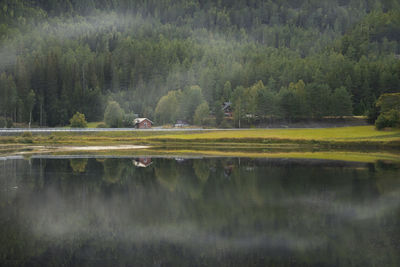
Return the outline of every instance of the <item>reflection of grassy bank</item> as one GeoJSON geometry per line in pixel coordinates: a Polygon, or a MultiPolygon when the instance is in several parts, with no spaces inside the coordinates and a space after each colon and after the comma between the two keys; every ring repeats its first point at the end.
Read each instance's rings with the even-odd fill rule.
{"type": "MultiPolygon", "coordinates": [[[[371,152],[349,151],[324,151],[302,150],[286,150],[278,148],[262,149],[241,149],[235,149],[233,148],[228,150],[214,149],[194,149],[196,148],[176,149],[154,148],[152,149],[130,151],[126,150],[114,151],[111,154],[117,156],[145,156],[154,157],[158,156],[165,157],[230,157],[253,158],[278,158],[301,159],[317,159],[336,160],[358,162],[368,162],[372,163],[378,161],[388,161],[400,163],[400,153],[384,152],[371,152]]],[[[101,155],[111,155],[109,151],[100,151],[92,154],[101,155]]]]}
{"type": "Polygon", "coordinates": [[[112,132],[76,133],[56,133],[45,135],[34,135],[31,137],[13,136],[5,137],[0,137],[0,144],[23,144],[46,145],[99,145],[122,144],[146,144],[171,147],[180,146],[204,146],[233,147],[237,146],[256,147],[260,148],[265,147],[278,146],[282,147],[295,146],[331,149],[333,148],[350,149],[400,149],[400,130],[382,131],[376,131],[373,126],[358,126],[356,127],[330,128],[318,129],[268,129],[208,131],[185,131],[172,132],[150,131],[112,132]]]}
{"type": "MultiPolygon", "coordinates": [[[[82,149],[72,151],[59,149],[59,148],[52,150],[49,146],[44,150],[32,148],[31,150],[19,151],[28,158],[32,155],[42,154],[58,156],[73,155],[101,156],[120,157],[170,157],[174,158],[209,157],[227,157],[250,158],[276,158],[299,159],[311,159],[334,160],[354,162],[359,162],[372,163],[380,161],[398,163],[400,164],[400,154],[391,152],[371,152],[349,151],[326,151],[322,150],[318,151],[314,150],[295,150],[275,148],[264,149],[248,148],[245,149],[241,148],[237,149],[233,148],[229,149],[193,148],[188,148],[168,149],[157,147],[146,149],[137,149],[131,150],[127,149],[121,150],[107,150],[107,149],[95,151],[82,149]]],[[[21,154],[15,151],[11,154],[21,154]]]]}
{"type": "Polygon", "coordinates": [[[233,157],[254,158],[280,158],[313,159],[339,160],[343,161],[366,162],[387,161],[400,162],[400,155],[398,154],[381,152],[383,153],[368,153],[348,151],[341,151],[329,152],[325,151],[313,152],[275,152],[271,151],[265,152],[252,152],[230,151],[204,150],[206,151],[196,150],[171,150],[169,151],[162,150],[158,151],[154,151],[161,155],[176,155],[199,156],[233,157]]]}

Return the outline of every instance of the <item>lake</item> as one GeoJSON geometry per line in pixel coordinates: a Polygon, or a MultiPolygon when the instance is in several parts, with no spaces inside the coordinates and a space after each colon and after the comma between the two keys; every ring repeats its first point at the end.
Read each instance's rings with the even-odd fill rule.
{"type": "Polygon", "coordinates": [[[400,165],[388,162],[364,163],[321,160],[284,159],[144,157],[70,156],[36,156],[29,159],[17,158],[1,158],[0,163],[0,266],[264,266],[400,266],[400,165]]]}

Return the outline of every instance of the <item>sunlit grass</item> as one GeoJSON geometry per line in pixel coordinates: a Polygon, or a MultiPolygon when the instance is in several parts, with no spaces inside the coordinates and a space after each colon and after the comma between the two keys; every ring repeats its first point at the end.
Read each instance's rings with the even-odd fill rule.
{"type": "Polygon", "coordinates": [[[88,122],[87,124],[87,128],[96,128],[99,126],[97,125],[104,124],[104,122],[103,122],[88,122]]]}
{"type": "MultiPolygon", "coordinates": [[[[97,126],[104,123],[105,122],[88,122],[87,124],[87,128],[97,128],[97,126]]],[[[66,126],[60,127],[62,128],[68,129],[72,128],[68,125],[66,126]]]]}
{"type": "Polygon", "coordinates": [[[355,127],[326,128],[316,129],[260,129],[248,130],[226,131],[211,131],[202,133],[190,134],[171,134],[162,136],[163,139],[181,139],[185,140],[196,139],[247,139],[251,138],[278,139],[307,140],[338,141],[355,141],[353,140],[362,141],[360,140],[369,141],[379,141],[384,139],[386,141],[400,140],[400,130],[377,131],[373,126],[359,126],[355,127]]]}
{"type": "Polygon", "coordinates": [[[377,131],[373,126],[358,126],[354,127],[331,128],[315,129],[269,129],[231,130],[183,131],[174,132],[162,131],[148,131],[100,132],[58,132],[50,134],[35,134],[28,139],[21,136],[0,137],[0,144],[26,144],[31,143],[35,145],[97,145],[120,144],[142,144],[171,147],[178,146],[189,146],[214,145],[220,147],[231,147],[241,145],[264,147],[287,144],[305,146],[333,148],[381,149],[383,148],[400,149],[400,130],[377,131]]]}

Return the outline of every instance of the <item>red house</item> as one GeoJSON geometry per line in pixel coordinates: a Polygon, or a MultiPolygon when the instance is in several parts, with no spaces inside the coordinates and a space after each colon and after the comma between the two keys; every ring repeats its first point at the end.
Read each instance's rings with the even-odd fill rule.
{"type": "Polygon", "coordinates": [[[141,129],[148,129],[152,127],[153,122],[150,120],[146,118],[138,118],[134,120],[135,129],[136,128],[141,129]]]}

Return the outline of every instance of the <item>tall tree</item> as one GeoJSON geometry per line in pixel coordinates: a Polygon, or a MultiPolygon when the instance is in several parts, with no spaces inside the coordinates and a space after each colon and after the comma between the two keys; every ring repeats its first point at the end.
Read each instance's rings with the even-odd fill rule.
{"type": "Polygon", "coordinates": [[[161,124],[170,123],[174,123],[176,120],[178,115],[179,109],[179,101],[181,92],[179,91],[170,91],[169,93],[161,98],[158,103],[155,110],[155,115],[157,123],[161,124]]]}
{"type": "Polygon", "coordinates": [[[209,117],[210,113],[209,107],[207,103],[208,102],[204,102],[199,105],[198,106],[195,111],[193,120],[196,125],[205,125],[206,119],[209,117]]]}
{"type": "Polygon", "coordinates": [[[104,120],[106,124],[110,127],[114,128],[122,126],[123,115],[124,115],[123,111],[120,106],[116,101],[110,101],[107,106],[105,110],[104,116],[104,120]]]}
{"type": "Polygon", "coordinates": [[[194,121],[193,120],[193,117],[197,107],[203,102],[205,101],[202,93],[202,89],[199,86],[195,85],[196,86],[191,86],[182,92],[182,96],[180,100],[180,116],[190,122],[194,121]]]}
{"type": "Polygon", "coordinates": [[[340,87],[336,89],[335,90],[332,95],[332,114],[337,116],[341,116],[352,115],[353,110],[352,105],[351,96],[348,92],[345,87],[340,87]]]}

